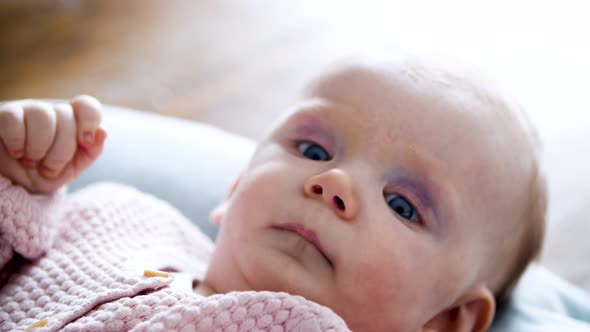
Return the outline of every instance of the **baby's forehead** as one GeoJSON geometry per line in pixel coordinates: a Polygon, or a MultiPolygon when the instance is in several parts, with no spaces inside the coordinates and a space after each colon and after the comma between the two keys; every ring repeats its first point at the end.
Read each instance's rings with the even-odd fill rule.
{"type": "Polygon", "coordinates": [[[408,58],[383,62],[358,62],[337,68],[324,74],[311,83],[305,91],[304,97],[311,99],[320,99],[342,106],[334,110],[345,108],[358,110],[357,121],[361,121],[366,125],[393,130],[397,128],[389,128],[392,124],[400,126],[416,126],[429,121],[440,126],[446,124],[450,125],[449,130],[463,130],[464,135],[478,135],[506,133],[514,139],[526,129],[518,105],[493,82],[469,67],[451,62],[440,64],[430,60],[408,58]],[[399,123],[401,116],[405,123],[399,123]]]}
{"type": "Polygon", "coordinates": [[[373,103],[396,104],[408,99],[423,100],[427,102],[440,101],[480,104],[502,108],[507,107],[504,95],[497,90],[495,84],[469,67],[454,63],[437,63],[416,58],[409,58],[383,62],[358,62],[342,66],[327,72],[311,82],[305,91],[306,97],[321,97],[352,104],[369,104],[373,103]]]}
{"type": "Polygon", "coordinates": [[[417,134],[421,130],[429,131],[429,121],[435,123],[439,127],[444,125],[463,126],[467,129],[471,128],[474,132],[481,132],[487,121],[480,121],[474,113],[485,108],[494,108],[496,105],[483,105],[478,99],[480,94],[475,94],[458,84],[450,84],[450,79],[443,81],[443,75],[433,70],[407,68],[399,64],[388,65],[380,64],[355,64],[327,73],[313,82],[306,91],[305,96],[308,100],[319,100],[334,107],[327,108],[334,112],[340,112],[339,116],[345,116],[358,125],[370,131],[381,130],[392,134],[396,133],[409,132],[412,128],[417,134]],[[432,79],[428,76],[432,71],[432,79]]]}

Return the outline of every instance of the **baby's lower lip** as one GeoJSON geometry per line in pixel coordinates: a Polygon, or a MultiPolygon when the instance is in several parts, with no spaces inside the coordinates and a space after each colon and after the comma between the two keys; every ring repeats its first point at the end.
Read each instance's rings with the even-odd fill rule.
{"type": "Polygon", "coordinates": [[[331,266],[333,266],[332,262],[326,254],[322,247],[320,242],[316,234],[312,231],[304,228],[303,225],[294,223],[287,223],[289,224],[284,224],[274,227],[281,230],[293,232],[297,234],[313,245],[331,266]]]}

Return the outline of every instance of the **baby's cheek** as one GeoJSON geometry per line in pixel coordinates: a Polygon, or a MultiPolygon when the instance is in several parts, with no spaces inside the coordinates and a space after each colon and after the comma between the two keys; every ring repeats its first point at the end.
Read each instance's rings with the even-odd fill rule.
{"type": "MultiPolygon", "coordinates": [[[[390,298],[396,292],[395,290],[403,286],[403,277],[407,268],[393,259],[376,258],[372,260],[362,259],[351,267],[348,275],[351,283],[351,288],[356,291],[356,297],[363,298],[372,298],[377,301],[380,298],[390,298]]],[[[367,302],[361,300],[361,303],[367,302]]]]}
{"type": "MultiPolygon", "coordinates": [[[[438,278],[436,265],[432,257],[421,251],[419,248],[407,246],[412,250],[404,250],[401,247],[394,250],[386,251],[382,249],[378,250],[379,254],[375,254],[373,261],[367,260],[359,262],[355,282],[365,295],[369,295],[376,300],[382,302],[382,306],[392,303],[412,303],[417,301],[417,297],[424,296],[431,292],[434,280],[438,278]]],[[[402,242],[401,238],[394,241],[402,242]]]]}

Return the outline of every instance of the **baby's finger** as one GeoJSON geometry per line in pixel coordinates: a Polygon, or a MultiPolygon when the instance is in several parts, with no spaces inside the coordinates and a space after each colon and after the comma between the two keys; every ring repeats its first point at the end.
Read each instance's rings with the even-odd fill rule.
{"type": "Polygon", "coordinates": [[[54,105],[56,117],[56,127],[57,129],[53,143],[44,159],[43,160],[40,169],[41,174],[48,178],[57,178],[67,163],[71,161],[76,151],[77,146],[76,135],[76,123],[71,105],[63,103],[54,105]]]}
{"type": "Polygon", "coordinates": [[[84,147],[91,147],[94,142],[96,131],[99,128],[101,120],[101,114],[102,106],[99,101],[93,97],[85,95],[81,95],[72,99],[71,103],[76,121],[77,125],[77,131],[78,143],[84,147]]]}
{"type": "Polygon", "coordinates": [[[25,139],[25,127],[23,110],[21,104],[14,102],[8,102],[0,106],[0,141],[1,139],[10,155],[16,159],[20,158],[24,155],[25,139]]]}
{"type": "Polygon", "coordinates": [[[26,132],[25,151],[25,156],[22,161],[24,166],[30,168],[36,167],[39,161],[45,156],[53,141],[56,130],[56,116],[52,107],[49,103],[41,102],[32,102],[23,106],[26,132]]]}

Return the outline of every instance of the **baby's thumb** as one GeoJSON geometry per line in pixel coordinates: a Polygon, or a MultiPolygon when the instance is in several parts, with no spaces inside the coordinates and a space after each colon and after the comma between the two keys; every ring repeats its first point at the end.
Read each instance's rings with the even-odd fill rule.
{"type": "Polygon", "coordinates": [[[107,133],[103,128],[98,128],[95,133],[94,140],[93,144],[88,147],[83,147],[79,146],[75,156],[74,157],[74,161],[73,163],[77,172],[78,173],[84,170],[92,165],[100,155],[102,152],[104,147],[104,143],[107,137],[107,133]]]}

